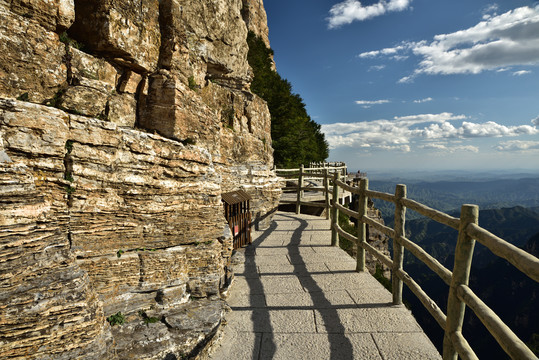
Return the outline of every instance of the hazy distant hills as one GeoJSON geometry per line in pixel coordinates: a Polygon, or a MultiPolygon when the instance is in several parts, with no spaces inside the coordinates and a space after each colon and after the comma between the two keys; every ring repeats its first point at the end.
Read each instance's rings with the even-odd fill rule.
{"type": "MultiPolygon", "coordinates": [[[[455,210],[460,211],[460,207],[464,204],[476,204],[482,209],[490,209],[506,207],[519,206],[530,208],[539,208],[539,177],[516,179],[503,179],[476,181],[455,181],[415,182],[407,183],[407,197],[441,211],[448,212],[455,210]]],[[[396,182],[390,181],[372,180],[369,185],[370,189],[394,194],[396,182]]],[[[380,209],[386,222],[391,224],[394,210],[393,205],[379,200],[375,200],[376,207],[380,209]]],[[[407,219],[420,218],[419,214],[412,211],[407,211],[407,219]]]]}
{"type": "MultiPolygon", "coordinates": [[[[527,208],[516,206],[518,207],[496,209],[480,210],[479,215],[479,225],[507,241],[518,247],[523,247],[530,238],[539,232],[539,214],[527,208]]],[[[453,257],[457,236],[457,231],[439,223],[426,218],[411,220],[406,222],[406,233],[408,238],[421,246],[432,255],[438,258],[438,260],[447,266],[452,266],[453,257]]],[[[481,244],[477,244],[474,253],[474,265],[478,267],[483,267],[496,257],[481,244]]],[[[458,217],[460,213],[451,213],[452,216],[458,217]]],[[[410,262],[416,261],[410,258],[410,262]]]]}

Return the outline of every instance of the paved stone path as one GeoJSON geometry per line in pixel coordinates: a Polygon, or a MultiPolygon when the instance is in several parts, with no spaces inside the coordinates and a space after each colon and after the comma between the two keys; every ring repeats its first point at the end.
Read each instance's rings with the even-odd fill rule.
{"type": "Polygon", "coordinates": [[[253,233],[254,243],[245,249],[245,264],[235,267],[235,280],[230,291],[228,302],[233,311],[227,315],[227,320],[222,341],[210,359],[310,359],[396,359],[442,359],[406,307],[391,305],[392,295],[369,274],[355,272],[355,260],[339,248],[329,246],[330,240],[329,221],[318,217],[278,212],[268,230],[253,233]]]}

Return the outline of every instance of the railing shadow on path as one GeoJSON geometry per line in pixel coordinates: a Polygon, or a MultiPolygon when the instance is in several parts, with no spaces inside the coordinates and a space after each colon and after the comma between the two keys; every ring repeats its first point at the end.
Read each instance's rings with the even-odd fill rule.
{"type": "Polygon", "coordinates": [[[345,328],[340,320],[337,310],[331,303],[324,294],[322,289],[308,271],[307,266],[298,250],[301,241],[302,233],[308,228],[308,222],[302,219],[299,219],[292,216],[282,215],[298,222],[301,224],[293,231],[290,243],[287,245],[289,258],[294,268],[294,272],[298,274],[298,278],[302,286],[308,293],[312,300],[314,309],[318,310],[323,320],[323,324],[331,324],[331,329],[327,328],[327,332],[330,349],[331,359],[354,359],[353,346],[350,340],[345,337],[345,328]],[[343,335],[335,337],[335,333],[343,335]],[[319,294],[319,296],[313,296],[314,293],[319,294]]]}
{"type": "MultiPolygon", "coordinates": [[[[257,297],[253,295],[257,294],[257,290],[263,287],[261,279],[259,276],[253,277],[246,276],[245,280],[249,288],[249,295],[250,308],[257,309],[252,311],[251,318],[254,327],[258,327],[271,329],[271,322],[269,310],[266,307],[258,308],[257,297]]],[[[246,257],[244,265],[245,274],[258,274],[256,259],[254,255],[256,247],[267,238],[276,230],[278,226],[276,222],[272,221],[270,226],[259,236],[253,241],[251,245],[244,249],[246,257]]],[[[268,338],[264,352],[271,359],[276,352],[276,345],[273,336],[273,331],[268,331],[268,338]]],[[[251,359],[259,359],[261,348],[261,346],[254,346],[251,359]]],[[[239,310],[234,308],[233,308],[233,310],[239,310]]]]}

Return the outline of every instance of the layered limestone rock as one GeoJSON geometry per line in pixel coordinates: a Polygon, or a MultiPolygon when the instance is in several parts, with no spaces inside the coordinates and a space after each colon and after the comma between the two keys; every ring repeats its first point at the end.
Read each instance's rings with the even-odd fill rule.
{"type": "Polygon", "coordinates": [[[219,327],[225,306],[218,298],[228,284],[227,266],[232,252],[232,238],[224,216],[220,194],[244,188],[252,197],[253,218],[266,226],[282,192],[273,171],[269,113],[265,102],[248,91],[253,74],[247,62],[247,29],[264,32],[264,16],[260,6],[245,24],[246,1],[204,0],[95,0],[0,0],[0,203],[0,304],[0,353],[14,359],[69,359],[178,358],[194,354],[219,327]]]}
{"type": "Polygon", "coordinates": [[[1,36],[0,47],[0,96],[23,99],[38,103],[54,97],[59,90],[67,85],[67,67],[64,62],[65,48],[59,40],[59,35],[53,32],[45,30],[40,24],[35,22],[30,18],[9,11],[9,4],[4,5],[0,1],[0,32],[1,36]]]}
{"type": "Polygon", "coordinates": [[[141,73],[156,71],[161,39],[159,23],[159,0],[122,0],[118,1],[106,0],[75,0],[75,22],[69,30],[69,34],[85,45],[90,52],[103,55],[121,65],[141,73]]]}

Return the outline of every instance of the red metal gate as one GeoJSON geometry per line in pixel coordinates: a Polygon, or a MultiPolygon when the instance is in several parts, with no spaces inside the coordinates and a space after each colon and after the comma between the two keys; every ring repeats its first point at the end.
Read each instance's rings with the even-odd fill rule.
{"type": "Polygon", "coordinates": [[[223,203],[224,201],[225,217],[229,224],[233,237],[233,245],[234,249],[237,249],[248,244],[252,243],[250,228],[251,221],[250,204],[251,197],[243,190],[242,190],[221,194],[223,203]]]}

